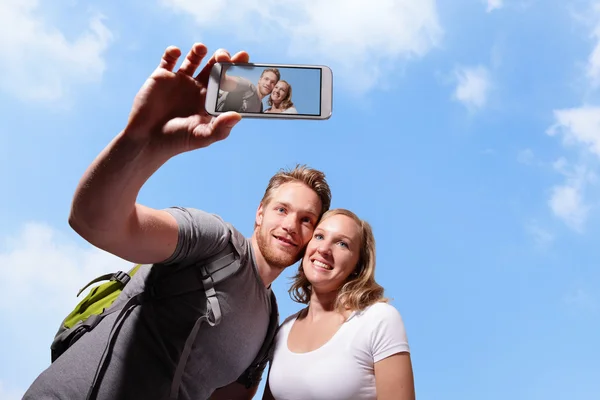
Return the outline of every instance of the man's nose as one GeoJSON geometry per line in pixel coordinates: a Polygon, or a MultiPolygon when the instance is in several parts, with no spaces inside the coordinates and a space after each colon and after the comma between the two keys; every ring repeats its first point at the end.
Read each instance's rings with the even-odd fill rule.
{"type": "Polygon", "coordinates": [[[295,234],[297,231],[297,224],[296,219],[290,216],[291,217],[286,218],[283,223],[282,225],[284,230],[290,234],[295,234]]]}

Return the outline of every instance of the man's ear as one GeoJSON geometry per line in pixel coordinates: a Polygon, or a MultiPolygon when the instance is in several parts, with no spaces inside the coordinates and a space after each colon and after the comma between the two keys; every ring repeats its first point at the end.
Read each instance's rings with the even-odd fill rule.
{"type": "Polygon", "coordinates": [[[255,224],[258,226],[261,226],[262,224],[264,214],[264,210],[263,203],[261,202],[258,207],[256,214],[255,220],[255,224]]]}

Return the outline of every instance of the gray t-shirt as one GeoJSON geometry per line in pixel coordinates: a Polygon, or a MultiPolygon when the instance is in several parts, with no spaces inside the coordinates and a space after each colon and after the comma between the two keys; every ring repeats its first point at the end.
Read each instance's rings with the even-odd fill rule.
{"type": "MultiPolygon", "coordinates": [[[[205,292],[195,292],[175,297],[143,304],[133,311],[123,324],[107,362],[108,366],[99,387],[98,399],[168,399],[173,374],[186,339],[197,319],[207,312],[205,292]]],[[[216,285],[217,294],[221,308],[222,320],[218,326],[202,325],[187,363],[179,393],[179,399],[207,399],[213,391],[235,381],[253,361],[263,343],[268,327],[270,312],[270,289],[266,289],[259,276],[250,241],[245,239],[247,257],[243,258],[240,270],[232,277],[216,285]]],[[[90,387],[109,334],[118,313],[113,313],[106,318],[92,331],[86,334],[44,371],[33,383],[26,393],[23,399],[84,399],[90,387]]],[[[175,253],[165,263],[146,266],[135,275],[116,301],[115,305],[143,291],[148,277],[154,273],[159,280],[168,269],[184,267],[216,254],[226,246],[228,228],[220,217],[196,209],[170,208],[169,212],[176,218],[179,226],[179,239],[175,253]]]]}
{"type": "Polygon", "coordinates": [[[263,111],[262,102],[258,94],[258,90],[254,84],[245,78],[237,77],[237,85],[236,90],[231,92],[221,91],[220,92],[218,97],[216,110],[220,112],[234,111],[237,112],[259,113],[263,111]]]}

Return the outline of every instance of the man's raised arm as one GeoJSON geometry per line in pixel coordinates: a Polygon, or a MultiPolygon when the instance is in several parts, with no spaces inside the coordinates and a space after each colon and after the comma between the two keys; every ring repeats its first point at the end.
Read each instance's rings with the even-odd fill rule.
{"type": "Polygon", "coordinates": [[[212,117],[205,112],[204,103],[210,69],[215,62],[248,62],[248,54],[242,51],[231,58],[225,50],[218,50],[195,78],[194,73],[207,53],[206,46],[195,43],[177,72],[173,71],[181,53],[179,49],[171,46],[166,50],[157,69],[151,75],[136,96],[126,128],[107,146],[86,171],[77,188],[73,199],[69,222],[73,229],[90,243],[117,256],[135,263],[159,263],[172,255],[177,245],[178,229],[176,220],[169,213],[140,205],[136,201],[140,189],[155,171],[173,156],[185,152],[205,147],[228,136],[232,128],[241,118],[239,114],[231,112],[212,117]]]}

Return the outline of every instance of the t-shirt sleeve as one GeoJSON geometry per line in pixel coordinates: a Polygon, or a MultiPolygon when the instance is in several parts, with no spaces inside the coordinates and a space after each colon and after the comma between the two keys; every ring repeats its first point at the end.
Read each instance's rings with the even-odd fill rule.
{"type": "Polygon", "coordinates": [[[178,240],[176,248],[173,254],[161,264],[167,265],[180,264],[183,266],[192,264],[215,254],[224,249],[228,242],[230,233],[228,228],[224,221],[218,216],[198,209],[178,207],[164,209],[168,212],[176,219],[178,226],[178,240]]]}
{"type": "Polygon", "coordinates": [[[244,92],[244,94],[249,95],[253,94],[257,92],[257,89],[253,83],[247,79],[240,77],[236,77],[237,81],[237,85],[235,91],[238,92],[244,92]]]}
{"type": "Polygon", "coordinates": [[[400,352],[410,352],[406,331],[402,318],[400,314],[395,307],[385,303],[380,303],[372,306],[372,329],[370,337],[371,352],[375,363],[385,358],[400,352]]]}

